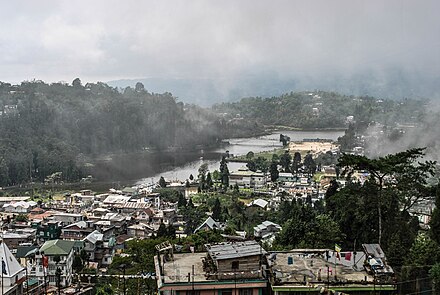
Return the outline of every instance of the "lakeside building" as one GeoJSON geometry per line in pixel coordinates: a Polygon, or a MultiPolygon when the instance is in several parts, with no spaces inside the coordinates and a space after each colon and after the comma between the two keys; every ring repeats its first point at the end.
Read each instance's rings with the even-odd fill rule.
{"type": "Polygon", "coordinates": [[[292,154],[296,152],[304,153],[309,152],[315,157],[321,154],[328,152],[336,153],[339,152],[339,147],[333,140],[327,139],[305,139],[302,141],[289,142],[289,152],[292,154]]]}
{"type": "Polygon", "coordinates": [[[263,172],[259,171],[255,172],[251,171],[246,167],[242,167],[235,171],[231,172],[229,175],[229,185],[234,186],[236,183],[239,187],[246,188],[261,188],[265,186],[267,182],[267,176],[263,172]]]}

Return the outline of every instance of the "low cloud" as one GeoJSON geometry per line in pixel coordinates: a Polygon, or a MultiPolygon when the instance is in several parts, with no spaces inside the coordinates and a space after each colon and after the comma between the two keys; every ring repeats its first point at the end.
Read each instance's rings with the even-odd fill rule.
{"type": "MultiPolygon", "coordinates": [[[[47,1],[31,2],[25,0],[4,2],[0,16],[0,65],[3,70],[0,80],[18,82],[35,78],[50,82],[63,80],[70,81],[79,76],[84,81],[105,81],[124,78],[197,78],[229,81],[245,76],[265,77],[266,73],[273,73],[279,80],[295,80],[295,87],[350,91],[350,83],[367,79],[372,80],[356,84],[352,92],[368,92],[375,94],[375,87],[392,88],[398,77],[412,81],[429,96],[436,96],[439,91],[435,82],[440,76],[440,20],[437,15],[440,5],[438,1],[305,1],[129,1],[47,1]]],[[[397,91],[401,86],[404,93],[415,94],[411,87],[396,85],[397,91]]],[[[228,82],[225,88],[236,88],[228,82]]]]}

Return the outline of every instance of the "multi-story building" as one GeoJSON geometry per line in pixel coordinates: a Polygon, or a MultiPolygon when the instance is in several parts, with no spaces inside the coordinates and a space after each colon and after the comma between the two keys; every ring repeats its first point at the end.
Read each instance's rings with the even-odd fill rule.
{"type": "Polygon", "coordinates": [[[260,188],[265,186],[267,181],[267,177],[264,173],[260,171],[254,172],[245,167],[241,167],[243,168],[240,168],[236,171],[231,172],[229,175],[229,184],[233,186],[238,185],[239,187],[250,188],[260,188]]]}
{"type": "Polygon", "coordinates": [[[98,263],[98,267],[110,265],[113,259],[114,254],[115,250],[116,242],[114,235],[108,235],[97,230],[95,230],[87,236],[84,240],[84,249],[88,255],[89,261],[98,263]]]}
{"type": "Polygon", "coordinates": [[[33,221],[31,226],[37,230],[36,235],[37,240],[40,242],[44,242],[44,241],[57,239],[60,237],[61,233],[61,226],[60,224],[61,222],[53,220],[48,220],[50,221],[33,221]]]}
{"type": "Polygon", "coordinates": [[[75,241],[59,240],[51,240],[45,242],[35,256],[34,264],[29,276],[33,276],[40,281],[46,282],[50,285],[56,285],[57,279],[57,269],[60,269],[60,283],[62,287],[69,286],[72,282],[73,272],[72,267],[74,255],[74,249],[75,241]],[[43,262],[45,258],[47,259],[48,266],[46,270],[43,266],[43,262]]]}
{"type": "Polygon", "coordinates": [[[35,239],[35,230],[31,231],[27,231],[23,230],[22,231],[14,230],[9,230],[11,231],[7,231],[3,232],[2,237],[3,243],[7,244],[8,248],[15,249],[21,244],[33,243],[35,239]]]}
{"type": "Polygon", "coordinates": [[[53,220],[63,222],[61,223],[65,226],[84,220],[84,216],[80,214],[66,213],[56,213],[58,214],[53,214],[53,220]]]}
{"type": "Polygon", "coordinates": [[[93,222],[87,221],[80,221],[73,224],[68,225],[61,229],[61,237],[62,239],[71,240],[82,240],[93,231],[93,222]]]}

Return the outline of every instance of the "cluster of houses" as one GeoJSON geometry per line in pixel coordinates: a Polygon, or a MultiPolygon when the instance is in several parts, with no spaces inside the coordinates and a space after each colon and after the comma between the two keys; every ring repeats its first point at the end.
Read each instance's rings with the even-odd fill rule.
{"type": "MultiPolygon", "coordinates": [[[[271,182],[269,173],[264,173],[260,171],[253,172],[246,167],[242,167],[235,171],[230,172],[229,183],[232,187],[237,185],[240,188],[244,188],[253,189],[256,194],[265,195],[272,201],[277,202],[277,195],[281,194],[305,201],[309,200],[313,203],[318,200],[322,200],[329,185],[332,180],[337,178],[337,175],[335,167],[329,166],[323,166],[319,172],[320,176],[319,180],[317,181],[307,173],[290,173],[280,172],[276,183],[271,182]]],[[[337,180],[344,185],[345,180],[337,180]]]]}
{"type": "Polygon", "coordinates": [[[95,195],[89,190],[83,190],[78,193],[65,195],[54,200],[49,204],[40,204],[30,200],[30,197],[0,197],[0,204],[2,219],[0,241],[0,259],[5,262],[7,269],[3,272],[4,285],[3,294],[38,294],[49,293],[59,286],[63,289],[72,285],[74,278],[73,264],[75,256],[86,257],[86,267],[92,269],[99,273],[105,273],[117,253],[122,251],[129,240],[149,238],[156,233],[161,224],[179,226],[182,217],[177,214],[176,204],[161,201],[161,196],[156,193],[147,194],[139,193],[139,189],[128,189],[117,192],[113,190],[106,194],[95,195]]]}
{"type": "MultiPolygon", "coordinates": [[[[127,242],[133,239],[145,239],[156,235],[161,224],[175,226],[177,234],[183,234],[185,224],[177,209],[177,204],[163,201],[159,193],[147,193],[138,188],[128,188],[121,191],[112,190],[104,194],[95,194],[89,190],[83,190],[79,192],[56,197],[50,203],[34,202],[29,196],[11,197],[0,197],[0,205],[2,218],[0,239],[1,245],[0,258],[7,263],[8,269],[4,275],[9,277],[11,284],[3,294],[35,294],[49,293],[59,287],[65,290],[75,281],[74,262],[76,256],[86,257],[86,267],[94,270],[100,274],[105,274],[115,255],[122,252],[127,242]]],[[[258,240],[270,243],[281,229],[281,226],[270,221],[265,221],[255,227],[253,234],[258,240]]],[[[226,225],[208,216],[205,221],[201,220],[200,225],[194,232],[213,229],[224,230],[226,225]]],[[[247,207],[256,207],[262,210],[269,210],[271,203],[261,198],[249,203],[247,207]]],[[[174,186],[175,190],[181,190],[187,197],[192,194],[193,186],[174,186]]],[[[243,241],[248,237],[246,232],[237,232],[235,237],[243,241]]]]}
{"type": "Polygon", "coordinates": [[[371,294],[376,291],[382,294],[393,294],[396,290],[396,285],[393,269],[388,264],[380,245],[376,244],[362,244],[363,250],[359,252],[351,251],[343,252],[339,249],[295,249],[290,251],[276,252],[266,252],[257,241],[243,241],[239,242],[226,242],[215,244],[205,244],[205,251],[193,253],[175,253],[173,247],[158,248],[158,254],[155,258],[156,277],[159,292],[164,295],[183,294],[194,294],[207,295],[211,294],[230,295],[250,295],[273,294],[277,295],[310,294],[371,294]]]}
{"type": "MultiPolygon", "coordinates": [[[[157,233],[161,225],[175,227],[177,235],[183,235],[185,223],[177,208],[177,203],[165,202],[160,194],[142,187],[129,187],[120,191],[112,190],[104,194],[94,194],[90,189],[57,197],[48,204],[32,201],[29,196],[17,197],[0,197],[1,216],[0,257],[2,261],[2,294],[39,294],[55,292],[60,286],[65,294],[84,294],[80,290],[90,290],[79,285],[75,288],[74,260],[80,257],[85,261],[86,267],[104,275],[116,255],[122,253],[128,240],[150,238],[157,233]]],[[[173,244],[157,250],[159,254],[155,259],[158,289],[162,295],[204,294],[245,295],[277,294],[282,295],[331,292],[370,293],[375,290],[385,293],[394,292],[393,272],[378,244],[363,244],[363,252],[342,252],[329,249],[297,249],[285,252],[266,252],[259,244],[270,245],[282,228],[279,224],[267,220],[255,226],[252,233],[236,232],[232,238],[223,232],[227,225],[208,216],[194,231],[219,230],[231,242],[205,245],[205,252],[175,253],[173,244]],[[255,240],[247,240],[250,234],[255,240]]],[[[244,167],[230,173],[229,184],[241,188],[252,189],[256,197],[247,204],[249,208],[254,207],[258,210],[276,210],[283,200],[299,199],[312,204],[324,198],[327,188],[337,176],[335,166],[321,167],[319,180],[305,173],[280,173],[276,185],[270,182],[270,176],[265,173],[251,171],[244,167]]],[[[186,183],[169,183],[168,187],[180,191],[187,199],[198,192],[197,182],[186,183]]],[[[369,175],[359,173],[355,175],[359,181],[365,181],[369,175]]],[[[422,218],[430,213],[417,208],[422,218]]],[[[344,180],[338,180],[343,186],[344,180]]]]}

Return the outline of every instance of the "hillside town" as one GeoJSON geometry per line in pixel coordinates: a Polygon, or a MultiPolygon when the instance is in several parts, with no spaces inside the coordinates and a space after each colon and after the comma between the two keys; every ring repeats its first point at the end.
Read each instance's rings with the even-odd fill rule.
{"type": "MultiPolygon", "coordinates": [[[[359,244],[343,249],[333,240],[318,248],[276,249],[277,237],[284,230],[278,215],[288,203],[318,209],[323,206],[327,192],[335,186],[344,187],[347,181],[334,160],[322,165],[322,158],[330,159],[340,154],[338,145],[333,141],[316,139],[286,144],[276,165],[262,171],[250,163],[259,155],[248,154],[242,168],[228,172],[227,160],[224,156],[216,174],[200,167],[198,178],[191,175],[187,179],[175,180],[161,178],[158,183],[132,186],[97,194],[88,188],[74,192],[53,194],[47,201],[37,200],[31,196],[0,196],[0,205],[2,212],[0,255],[2,262],[2,294],[96,294],[96,281],[111,282],[113,292],[121,294],[155,294],[171,295],[180,294],[210,294],[239,295],[326,293],[372,294],[394,294],[398,287],[394,270],[380,244],[376,242],[359,244]],[[126,274],[133,261],[133,244],[140,241],[155,241],[154,248],[149,254],[151,267],[126,274]],[[244,205],[226,218],[225,205],[219,198],[232,198],[232,206],[244,205]],[[210,232],[215,233],[218,241],[209,236],[197,242],[193,236],[200,237],[210,232]],[[250,216],[245,225],[237,215],[250,216]]],[[[427,230],[434,205],[433,199],[423,199],[423,205],[412,207],[411,214],[418,218],[420,227],[427,230]]],[[[369,178],[369,172],[357,170],[350,175],[353,182],[364,183],[369,178]]]]}

